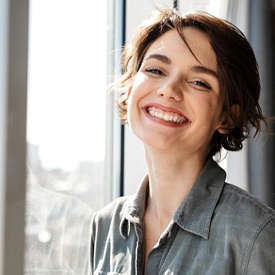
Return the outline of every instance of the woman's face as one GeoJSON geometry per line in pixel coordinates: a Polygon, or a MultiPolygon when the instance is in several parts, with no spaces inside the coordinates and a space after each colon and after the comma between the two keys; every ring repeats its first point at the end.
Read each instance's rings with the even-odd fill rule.
{"type": "Polygon", "coordinates": [[[222,107],[223,105],[223,98],[220,93],[219,84],[217,76],[217,65],[216,56],[210,44],[207,35],[193,28],[184,28],[184,34],[187,42],[195,55],[193,55],[182,40],[176,30],[172,30],[167,32],[156,40],[149,48],[145,56],[139,71],[137,72],[133,86],[129,91],[128,112],[128,122],[132,130],[140,140],[142,140],[146,145],[159,150],[169,150],[176,153],[180,153],[199,154],[206,157],[211,139],[215,131],[221,128],[223,121],[222,107]]]}

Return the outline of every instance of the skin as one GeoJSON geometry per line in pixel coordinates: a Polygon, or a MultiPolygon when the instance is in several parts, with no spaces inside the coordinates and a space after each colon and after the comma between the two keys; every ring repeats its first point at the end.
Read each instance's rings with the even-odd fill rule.
{"type": "Polygon", "coordinates": [[[215,131],[221,131],[226,124],[225,115],[221,112],[224,100],[220,92],[217,74],[217,63],[215,54],[206,35],[198,30],[191,28],[184,28],[184,34],[189,45],[197,59],[192,54],[175,30],[168,31],[154,42],[147,51],[140,69],[137,73],[133,85],[129,90],[128,113],[128,122],[135,135],[143,142],[144,146],[149,178],[149,194],[145,216],[145,263],[149,253],[158,240],[160,236],[171,220],[175,212],[192,187],[205,162],[211,139],[215,131]],[[176,122],[166,121],[173,118],[176,122]]]}

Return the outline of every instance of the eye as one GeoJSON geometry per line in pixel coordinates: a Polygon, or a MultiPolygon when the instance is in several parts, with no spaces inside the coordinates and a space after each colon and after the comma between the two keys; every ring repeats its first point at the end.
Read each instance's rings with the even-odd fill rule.
{"type": "Polygon", "coordinates": [[[162,75],[166,75],[162,72],[163,71],[158,68],[154,67],[152,68],[145,69],[145,71],[151,74],[162,75]]]}
{"type": "Polygon", "coordinates": [[[199,80],[195,80],[197,81],[193,81],[192,84],[194,84],[194,85],[199,87],[200,88],[210,90],[211,88],[211,86],[204,82],[199,80]]]}

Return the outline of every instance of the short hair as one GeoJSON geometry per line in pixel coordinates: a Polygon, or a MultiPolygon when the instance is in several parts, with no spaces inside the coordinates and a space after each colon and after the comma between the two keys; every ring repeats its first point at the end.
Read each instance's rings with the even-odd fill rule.
{"type": "Polygon", "coordinates": [[[119,114],[122,123],[127,123],[127,94],[128,90],[133,84],[136,75],[142,63],[144,57],[148,49],[154,41],[168,31],[175,29],[193,54],[185,39],[183,32],[183,28],[189,27],[199,30],[207,35],[211,45],[216,55],[218,70],[218,78],[220,90],[224,98],[224,103],[223,110],[232,123],[233,127],[226,129],[224,135],[216,131],[212,138],[208,155],[213,156],[223,148],[230,151],[236,151],[241,150],[243,146],[243,142],[249,135],[251,128],[255,128],[254,138],[262,131],[261,121],[267,126],[266,118],[263,116],[261,108],[258,102],[261,88],[257,62],[252,48],[245,36],[236,26],[224,19],[216,17],[208,13],[201,11],[195,11],[181,15],[174,9],[162,10],[158,9],[151,14],[149,18],[142,23],[136,31],[132,43],[124,47],[121,58],[122,64],[122,74],[118,82],[120,94],[117,102],[119,114]]]}

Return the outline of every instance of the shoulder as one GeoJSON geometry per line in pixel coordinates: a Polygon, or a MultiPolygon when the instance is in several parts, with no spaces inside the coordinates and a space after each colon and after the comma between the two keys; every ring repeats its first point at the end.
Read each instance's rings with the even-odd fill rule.
{"type": "Polygon", "coordinates": [[[256,250],[275,251],[275,210],[271,208],[261,201],[260,199],[246,191],[234,185],[226,183],[221,198],[220,206],[221,208],[221,214],[225,215],[226,220],[225,222],[233,225],[238,231],[242,238],[247,241],[247,247],[249,254],[256,250]]]}
{"type": "Polygon", "coordinates": [[[248,192],[234,185],[226,183],[223,190],[214,215],[216,215],[218,221],[222,222],[227,229],[237,234],[244,240],[253,242],[257,239],[260,234],[267,234],[268,231],[272,231],[273,235],[269,237],[275,239],[275,210],[271,208],[265,204],[258,198],[254,196],[248,192]],[[270,229],[266,230],[267,226],[270,229]]]}
{"type": "Polygon", "coordinates": [[[258,220],[258,218],[270,220],[275,218],[275,210],[271,208],[264,203],[258,198],[250,193],[232,184],[226,183],[225,184],[221,197],[221,201],[224,205],[231,213],[236,211],[240,215],[253,218],[258,220]]]}
{"type": "Polygon", "coordinates": [[[242,274],[275,274],[275,264],[274,260],[275,246],[275,210],[266,205],[258,198],[246,191],[234,185],[226,183],[222,193],[214,215],[217,219],[219,228],[220,226],[226,231],[225,235],[232,237],[232,244],[241,248],[241,269],[245,272],[242,274]]]}
{"type": "Polygon", "coordinates": [[[117,198],[98,211],[96,212],[95,212],[93,220],[93,225],[97,227],[107,227],[111,224],[110,223],[116,221],[114,222],[120,223],[120,222],[125,214],[125,212],[128,207],[128,206],[132,200],[132,196],[124,196],[122,197],[117,198]]]}
{"type": "Polygon", "coordinates": [[[93,219],[92,223],[91,246],[91,252],[92,257],[96,257],[92,260],[95,263],[99,262],[102,255],[106,252],[104,248],[110,244],[114,245],[118,247],[123,246],[124,240],[122,233],[122,224],[125,219],[128,207],[131,201],[131,197],[121,197],[116,199],[108,204],[103,208],[95,213],[93,219]]]}

